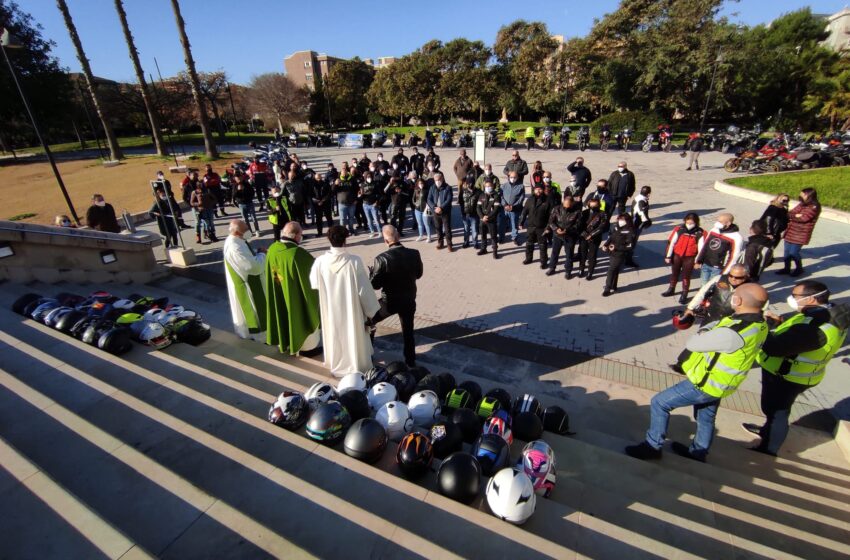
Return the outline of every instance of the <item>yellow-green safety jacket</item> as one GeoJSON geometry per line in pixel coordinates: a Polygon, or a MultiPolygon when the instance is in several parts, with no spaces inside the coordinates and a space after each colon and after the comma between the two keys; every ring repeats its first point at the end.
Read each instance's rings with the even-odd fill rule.
{"type": "Polygon", "coordinates": [[[533,126],[530,126],[526,128],[525,137],[526,139],[535,137],[535,130],[533,126]]]}

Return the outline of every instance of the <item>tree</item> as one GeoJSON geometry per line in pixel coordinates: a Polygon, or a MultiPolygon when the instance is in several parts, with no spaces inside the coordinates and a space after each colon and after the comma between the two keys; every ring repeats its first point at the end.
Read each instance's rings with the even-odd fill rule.
{"type": "Polygon", "coordinates": [[[499,29],[493,49],[497,59],[504,69],[499,75],[502,80],[500,84],[500,103],[505,109],[513,108],[522,114],[523,109],[531,107],[539,111],[551,102],[551,86],[548,79],[548,63],[557,48],[557,43],[550,35],[545,23],[518,20],[499,29]]]}
{"type": "Polygon", "coordinates": [[[316,73],[313,79],[313,89],[310,95],[310,109],[308,121],[315,126],[320,126],[327,123],[328,127],[332,127],[332,123],[328,109],[329,100],[327,99],[321,75],[316,73]]]}
{"type": "Polygon", "coordinates": [[[393,64],[378,71],[367,93],[367,100],[384,116],[416,115],[428,122],[437,112],[435,92],[439,86],[440,75],[433,56],[433,41],[416,51],[398,59],[393,64]]]}
{"type": "MultiPolygon", "coordinates": [[[[212,112],[220,138],[224,140],[226,131],[224,124],[223,113],[221,109],[221,105],[224,101],[224,97],[227,93],[228,79],[225,71],[218,71],[214,72],[202,72],[198,73],[198,79],[201,96],[212,112]]],[[[187,72],[181,72],[177,78],[183,81],[191,87],[191,78],[187,72]]]]}
{"type": "Polygon", "coordinates": [[[337,121],[342,121],[350,124],[366,122],[368,106],[366,96],[375,75],[375,69],[356,57],[350,60],[339,61],[331,69],[328,75],[325,90],[330,98],[332,109],[337,121]]]}
{"type": "Polygon", "coordinates": [[[141,95],[150,125],[152,135],[157,155],[164,156],[167,154],[159,122],[159,118],[156,112],[140,61],[133,37],[128,24],[126,13],[124,9],[122,0],[115,0],[115,5],[126,41],[129,53],[139,85],[139,91],[141,95]]]}
{"type": "Polygon", "coordinates": [[[830,131],[846,129],[850,120],[850,60],[842,56],[829,73],[814,80],[803,103],[803,108],[820,117],[828,120],[830,131]]]}
{"type": "Polygon", "coordinates": [[[201,88],[185,26],[185,22],[180,11],[179,0],[171,0],[171,2],[184,54],[185,62],[191,85],[192,94],[197,110],[205,146],[205,150],[207,158],[212,159],[218,159],[218,152],[211,133],[208,119],[201,92],[201,88]]]}
{"type": "Polygon", "coordinates": [[[309,95],[305,88],[298,88],[292,80],[282,73],[268,73],[253,77],[249,85],[249,98],[258,112],[277,121],[278,128],[282,134],[284,123],[305,118],[309,111],[309,95]]]}
{"type": "Polygon", "coordinates": [[[491,105],[490,101],[496,93],[496,85],[492,78],[487,65],[492,54],[482,41],[469,41],[465,39],[456,39],[447,43],[427,49],[428,53],[434,60],[433,64],[440,78],[437,84],[435,105],[439,112],[449,114],[478,112],[479,121],[484,109],[491,105]]]}
{"type": "Polygon", "coordinates": [[[117,160],[123,157],[109,117],[99,98],[95,80],[74,23],[65,0],[57,0],[57,6],[62,15],[77,54],[90,96],[103,127],[112,160],[117,160]]]}

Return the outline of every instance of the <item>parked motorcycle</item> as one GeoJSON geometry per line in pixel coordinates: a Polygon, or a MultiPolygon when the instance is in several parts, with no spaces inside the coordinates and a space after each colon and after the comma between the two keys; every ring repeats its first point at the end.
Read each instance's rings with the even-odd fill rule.
{"type": "Polygon", "coordinates": [[[458,139],[458,146],[465,148],[471,148],[473,144],[473,139],[471,134],[468,129],[466,132],[460,132],[458,139]]]}
{"type": "Polygon", "coordinates": [[[578,146],[581,151],[584,151],[589,148],[590,144],[590,132],[589,127],[585,125],[586,126],[581,126],[577,136],[578,140],[578,146]]]}
{"type": "Polygon", "coordinates": [[[373,147],[373,134],[369,133],[363,133],[362,138],[363,148],[369,148],[373,147]]]}
{"type": "Polygon", "coordinates": [[[318,146],[323,147],[329,147],[333,145],[333,140],[331,134],[327,133],[320,133],[318,139],[318,146]]]}
{"type": "Polygon", "coordinates": [[[546,126],[543,130],[541,140],[541,144],[544,150],[548,150],[551,147],[554,135],[554,131],[550,126],[546,126]]]}
{"type": "Polygon", "coordinates": [[[561,130],[560,134],[559,145],[559,149],[563,150],[568,148],[571,131],[570,126],[564,125],[561,130]]]}
{"type": "Polygon", "coordinates": [[[603,151],[607,151],[609,147],[610,143],[611,136],[610,125],[604,124],[602,127],[600,134],[600,149],[603,151]]]}
{"type": "Polygon", "coordinates": [[[402,142],[404,138],[404,135],[399,133],[393,133],[392,138],[392,146],[397,148],[402,146],[402,142]]]}
{"type": "Polygon", "coordinates": [[[298,147],[298,139],[299,137],[297,133],[293,131],[289,136],[289,144],[293,147],[298,147]]]}
{"type": "Polygon", "coordinates": [[[624,128],[621,134],[621,146],[624,151],[628,151],[632,139],[633,131],[629,128],[624,128]]]}
{"type": "Polygon", "coordinates": [[[498,139],[498,130],[495,126],[491,126],[487,132],[487,147],[493,148],[497,145],[498,139]]]}
{"type": "Polygon", "coordinates": [[[642,151],[646,153],[650,152],[655,141],[655,135],[650,132],[646,136],[642,144],[642,151]]]}
{"type": "Polygon", "coordinates": [[[421,141],[419,137],[416,132],[412,131],[408,137],[407,144],[410,147],[414,147],[419,145],[421,141]]]}
{"type": "Polygon", "coordinates": [[[387,135],[386,131],[378,130],[373,133],[372,138],[372,147],[376,148],[383,147],[387,140],[387,135]]]}
{"type": "Polygon", "coordinates": [[[663,124],[658,127],[659,132],[658,141],[660,151],[669,152],[672,147],[672,135],[673,137],[672,129],[669,125],[663,124]]]}

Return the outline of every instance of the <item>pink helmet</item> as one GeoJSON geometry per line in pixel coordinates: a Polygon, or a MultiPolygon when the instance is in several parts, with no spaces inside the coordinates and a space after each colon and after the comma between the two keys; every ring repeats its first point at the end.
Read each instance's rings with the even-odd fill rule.
{"type": "Polygon", "coordinates": [[[554,452],[544,440],[537,440],[529,443],[524,447],[516,467],[523,471],[532,481],[535,493],[544,497],[549,497],[555,486],[556,480],[556,469],[554,452]]]}

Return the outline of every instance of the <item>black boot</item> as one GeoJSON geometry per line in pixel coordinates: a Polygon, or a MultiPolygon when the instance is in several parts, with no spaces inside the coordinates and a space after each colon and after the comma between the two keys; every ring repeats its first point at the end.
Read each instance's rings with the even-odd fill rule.
{"type": "Polygon", "coordinates": [[[494,245],[493,250],[493,259],[496,260],[500,258],[499,254],[498,253],[498,247],[494,245]]]}
{"type": "Polygon", "coordinates": [[[625,453],[631,457],[643,460],[655,460],[660,459],[662,455],[662,450],[654,448],[645,441],[644,441],[639,444],[625,447],[625,453]]]}
{"type": "Polygon", "coordinates": [[[675,292],[675,288],[674,285],[670,285],[666,291],[662,293],[662,297],[669,297],[673,296],[675,292]]]}
{"type": "Polygon", "coordinates": [[[791,259],[789,258],[785,258],[784,261],[784,268],[776,271],[776,274],[782,275],[786,275],[790,274],[791,270],[791,259]]]}
{"type": "Polygon", "coordinates": [[[687,304],[688,300],[688,290],[683,290],[678,301],[679,303],[683,305],[687,304]]]}

